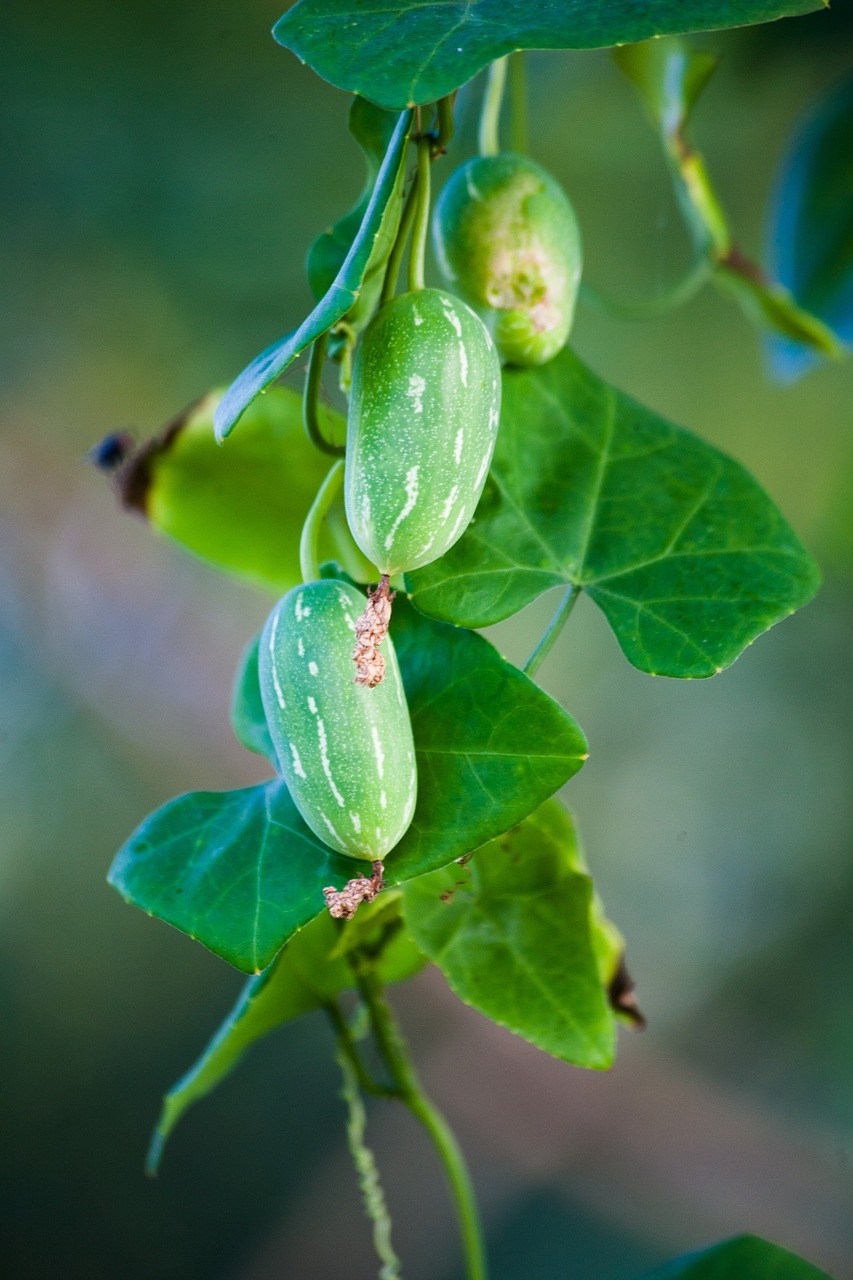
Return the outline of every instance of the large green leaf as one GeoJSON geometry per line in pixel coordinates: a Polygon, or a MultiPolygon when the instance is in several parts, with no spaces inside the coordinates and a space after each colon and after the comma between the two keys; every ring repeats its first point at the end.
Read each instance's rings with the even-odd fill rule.
{"type": "Polygon", "coordinates": [[[302,820],[282,780],[275,779],[267,783],[230,792],[199,792],[181,796],[149,815],[116,856],[108,879],[127,901],[189,934],[244,972],[259,972],[269,964],[288,937],[317,914],[324,885],[343,883],[355,873],[354,863],[324,846],[302,820]]]}
{"type": "Polygon", "coordinates": [[[596,48],[637,41],[665,33],[713,29],[757,23],[823,8],[822,0],[657,0],[653,3],[622,0],[592,3],[587,0],[370,0],[298,0],[274,27],[275,38],[335,86],[359,93],[384,107],[394,109],[431,102],[457,89],[492,60],[517,49],[596,48]]]}
{"type": "Polygon", "coordinates": [[[345,317],[358,299],[366,277],[387,254],[389,236],[392,240],[401,212],[407,146],[412,113],[404,110],[399,116],[357,233],[331,285],[306,319],[295,331],[274,343],[253,360],[229,387],[215,411],[214,422],[217,437],[220,441],[227,437],[251,402],[287,369],[289,365],[320,336],[345,317]]]}
{"type": "Polygon", "coordinates": [[[374,904],[365,904],[342,931],[328,914],[323,913],[293,937],[269,968],[248,980],[238,1000],[196,1062],[166,1094],[146,1165],[152,1174],[157,1169],[166,1141],[187,1109],[212,1091],[236,1066],[250,1046],[276,1028],[335,999],[338,994],[354,986],[353,972],[346,959],[346,950],[356,944],[380,947],[376,963],[379,975],[386,984],[412,977],[427,961],[402,926],[400,890],[385,893],[374,904]],[[383,945],[382,933],[391,934],[383,945]]]}
{"type": "Polygon", "coordinates": [[[827,1273],[785,1249],[754,1236],[744,1235],[713,1246],[706,1250],[675,1260],[648,1274],[645,1280],[831,1280],[827,1273]]]}
{"type": "Polygon", "coordinates": [[[606,1068],[611,1064],[614,1050],[614,1022],[600,973],[591,881],[578,867],[578,854],[572,821],[560,806],[550,801],[510,832],[482,847],[464,866],[452,865],[408,882],[404,888],[405,920],[417,944],[443,971],[456,995],[485,1015],[561,1059],[585,1067],[606,1068]]]}
{"type": "MultiPolygon", "coordinates": [[[[395,605],[393,632],[412,717],[419,779],[418,803],[411,828],[385,861],[388,882],[399,882],[449,863],[518,823],[573,775],[585,760],[586,744],[578,727],[559,705],[504,659],[481,636],[426,620],[400,598],[395,605]]],[[[127,900],[184,931],[245,972],[256,972],[266,967],[287,939],[323,907],[322,887],[341,884],[361,871],[359,864],[327,849],[302,821],[283,782],[277,779],[259,786],[225,793],[194,793],[172,801],[145,820],[116,857],[109,880],[127,900]]],[[[251,689],[251,672],[243,668],[241,710],[248,718],[259,704],[251,689]]],[[[252,736],[244,723],[243,738],[252,736]]]]}
{"type": "Polygon", "coordinates": [[[398,882],[432,870],[475,848],[518,823],[580,769],[587,755],[586,739],[570,716],[482,637],[466,630],[430,623],[400,598],[395,602],[392,632],[411,714],[418,768],[418,802],[411,828],[385,861],[389,877],[398,882]]]}
{"type": "MultiPolygon", "coordinates": [[[[807,308],[827,323],[849,347],[853,347],[853,122],[853,78],[848,78],[813,105],[797,130],[782,164],[771,209],[765,254],[770,272],[807,308]]],[[[773,371],[782,381],[791,381],[806,372],[815,363],[815,353],[794,340],[775,337],[768,344],[773,371]]]]}
{"type": "Polygon", "coordinates": [[[818,587],[818,570],[768,496],[741,466],[683,429],[676,427],[609,386],[566,350],[541,369],[504,371],[501,427],[491,472],[473,524],[449,554],[408,578],[414,604],[428,614],[472,627],[505,619],[551,587],[570,583],[587,591],[605,613],[627,658],[642,671],[679,677],[706,677],[727,667],[756,636],[806,602],[818,587]]]}
{"type": "MultiPolygon", "coordinates": [[[[214,440],[213,417],[222,393],[214,390],[165,427],[161,433],[132,451],[121,463],[113,478],[124,505],[142,514],[153,527],[211,565],[278,594],[301,582],[298,543],[304,519],[329,468],[329,459],[312,446],[303,425],[301,397],[290,387],[275,387],[248,408],[238,437],[225,452],[214,440]]],[[[337,556],[349,573],[364,581],[371,571],[349,534],[341,498],[332,508],[322,530],[320,554],[337,556]]],[[[341,415],[321,404],[320,411],[324,433],[332,440],[343,441],[346,427],[341,415]]]]}

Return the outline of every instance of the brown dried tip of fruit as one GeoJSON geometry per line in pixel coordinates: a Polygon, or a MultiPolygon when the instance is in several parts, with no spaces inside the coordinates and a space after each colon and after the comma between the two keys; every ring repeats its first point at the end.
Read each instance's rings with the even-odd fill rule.
{"type": "Polygon", "coordinates": [[[371,688],[376,687],[384,678],[386,665],[384,656],[380,653],[378,647],[387,636],[392,610],[392,602],[396,593],[390,590],[388,575],[383,575],[377,587],[369,593],[368,604],[355,626],[356,641],[353,657],[357,670],[354,683],[371,688]]]}
{"type": "Polygon", "coordinates": [[[624,953],[608,988],[608,995],[611,1008],[620,1013],[630,1021],[636,1031],[646,1030],[647,1022],[645,1017],[638,1006],[635,995],[636,986],[626,966],[624,953]]]}
{"type": "Polygon", "coordinates": [[[384,886],[383,875],[383,865],[381,861],[375,861],[372,865],[372,875],[368,877],[358,877],[350,880],[341,891],[331,887],[323,888],[326,905],[332,918],[351,919],[362,902],[373,902],[384,886]]]}

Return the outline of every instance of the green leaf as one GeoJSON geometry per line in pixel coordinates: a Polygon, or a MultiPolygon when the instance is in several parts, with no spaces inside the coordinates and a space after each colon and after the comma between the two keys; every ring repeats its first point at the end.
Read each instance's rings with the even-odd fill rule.
{"type": "Polygon", "coordinates": [[[411,111],[403,111],[399,116],[356,236],[332,284],[305,321],[294,331],[271,345],[250,363],[226,391],[214,414],[214,422],[217,438],[221,441],[227,437],[252,401],[286,370],[289,365],[320,336],[345,317],[359,298],[366,277],[375,267],[377,260],[387,256],[387,242],[400,217],[408,136],[412,118],[411,111]]]}
{"type": "MultiPolygon", "coordinates": [[[[212,418],[222,392],[211,392],[163,429],[162,433],[133,450],[121,463],[113,478],[123,505],[142,514],[156,529],[212,566],[279,595],[301,581],[298,547],[301,529],[315,495],[329,468],[329,459],[314,449],[303,426],[301,398],[291,387],[273,388],[247,410],[239,438],[224,452],[215,442],[212,418]]],[[[364,581],[371,571],[348,532],[342,498],[332,507],[322,532],[320,554],[337,556],[351,575],[364,581]]],[[[320,405],[322,429],[330,439],[343,440],[346,431],[343,416],[320,405]]]]}
{"type": "MultiPolygon", "coordinates": [[[[309,284],[318,302],[328,292],[344,263],[363,220],[385,154],[391,141],[397,117],[356,95],[350,111],[350,130],[363,150],[367,165],[366,185],[355,207],[332,227],[320,234],[310,247],[306,263],[309,284]]],[[[363,281],[359,298],[345,318],[357,329],[368,321],[378,301],[387,260],[394,242],[399,219],[399,205],[393,201],[388,205],[363,281]]]]}
{"type": "Polygon", "coordinates": [[[482,848],[463,866],[453,865],[406,883],[404,890],[404,916],[415,941],[444,974],[453,990],[469,1005],[558,1058],[584,1067],[605,1068],[613,1063],[614,1024],[601,978],[593,929],[592,883],[579,869],[573,822],[560,806],[550,801],[510,832],[482,848]]]}
{"type": "Polygon", "coordinates": [[[743,1235],[713,1246],[706,1250],[675,1260],[648,1274],[645,1280],[830,1280],[828,1274],[784,1248],[751,1235],[743,1235]]]}
{"type": "MultiPolygon", "coordinates": [[[[779,280],[801,304],[828,324],[849,348],[853,347],[853,164],[853,78],[849,78],[822,97],[799,126],[781,167],[771,208],[765,254],[770,274],[779,280]]],[[[778,379],[789,383],[806,372],[815,362],[814,353],[792,338],[774,337],[768,344],[771,366],[778,379]]]]}
{"type": "Polygon", "coordinates": [[[268,969],[249,979],[232,1010],[195,1063],[167,1093],[147,1158],[148,1173],[156,1173],[167,1140],[187,1109],[212,1091],[237,1065],[250,1046],[276,1028],[335,999],[342,992],[355,986],[351,969],[345,958],[346,950],[365,945],[382,947],[376,963],[379,975],[387,985],[411,977],[428,962],[403,928],[400,891],[389,891],[373,904],[365,904],[341,932],[332,918],[325,912],[296,934],[268,969]]]}
{"type": "Polygon", "coordinates": [[[391,109],[432,102],[457,89],[491,61],[516,49],[596,48],[643,40],[659,34],[713,29],[757,23],[823,8],[822,0],[657,0],[653,4],[622,0],[591,4],[586,0],[379,0],[367,6],[360,0],[298,0],[276,24],[273,36],[325,79],[391,109]]]}
{"type": "MultiPolygon", "coordinates": [[[[426,620],[399,597],[394,606],[393,633],[412,718],[419,779],[418,805],[410,829],[385,861],[387,881],[394,884],[448,863],[512,827],[577,772],[586,756],[586,743],[577,725],[553,700],[498,654],[483,637],[426,620]]],[[[109,880],[128,901],[184,931],[240,969],[255,973],[266,967],[286,940],[323,908],[322,887],[342,884],[362,870],[357,863],[326,848],[302,821],[281,779],[226,793],[194,793],[174,800],[147,818],[117,855],[109,880]]],[[[241,717],[259,704],[247,665],[240,682],[241,717]]],[[[260,745],[260,725],[252,731],[241,718],[241,735],[260,745]]]]}
{"type": "Polygon", "coordinates": [[[231,705],[231,722],[233,731],[238,741],[249,750],[266,757],[277,770],[278,766],[277,757],[265,717],[258,674],[258,662],[260,634],[247,644],[241,656],[234,682],[231,705]]]}
{"type": "Polygon", "coordinates": [[[328,884],[343,883],[354,873],[352,861],[327,849],[303,822],[281,779],[230,792],[199,792],[181,796],[149,815],[116,856],[108,879],[126,900],[182,930],[244,972],[259,972],[269,964],[287,938],[316,915],[323,903],[322,888],[328,884]]]}
{"type": "Polygon", "coordinates": [[[674,426],[605,383],[566,350],[541,369],[504,371],[502,421],[491,473],[471,528],[447,555],[407,578],[415,605],[429,615],[469,626],[482,626],[506,618],[553,586],[571,583],[587,591],[605,613],[627,658],[642,671],[685,678],[710,676],[731,664],[755,637],[808,601],[820,582],[817,568],[769,498],[741,466],[683,429],[674,426]]]}

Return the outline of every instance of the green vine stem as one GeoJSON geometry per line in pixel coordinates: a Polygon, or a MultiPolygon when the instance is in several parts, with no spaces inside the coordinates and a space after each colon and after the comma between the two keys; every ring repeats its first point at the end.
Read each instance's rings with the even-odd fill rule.
{"type": "Polygon", "coordinates": [[[510,149],[517,154],[528,154],[527,100],[527,84],[525,56],[524,51],[520,50],[509,56],[510,149]]]}
{"type": "Polygon", "coordinates": [[[299,553],[301,574],[305,583],[315,581],[320,578],[319,563],[319,538],[323,522],[342,486],[344,475],[344,460],[340,459],[334,463],[320,487],[304,523],[301,536],[299,553]]]}
{"type": "Polygon", "coordinates": [[[480,154],[484,156],[495,155],[500,151],[499,132],[499,124],[507,73],[508,58],[505,56],[496,60],[490,65],[481,111],[478,140],[480,154]]]}
{"type": "Polygon", "coordinates": [[[415,196],[414,222],[408,272],[408,287],[410,291],[419,291],[425,287],[425,257],[429,226],[431,186],[431,137],[427,134],[420,137],[417,144],[418,163],[415,196]]]}
{"type": "Polygon", "coordinates": [[[414,220],[417,206],[418,171],[416,170],[406,201],[393,247],[389,257],[379,304],[380,307],[386,305],[395,294],[400,268],[414,220]]]}
{"type": "Polygon", "coordinates": [[[701,250],[692,260],[684,274],[664,291],[652,297],[632,299],[617,299],[583,282],[581,286],[581,296],[585,302],[604,313],[623,320],[640,320],[656,318],[676,309],[691,299],[711,278],[715,263],[701,250]]]}
{"type": "Polygon", "coordinates": [[[329,336],[327,331],[316,339],[312,346],[308,370],[303,393],[303,420],[308,435],[314,445],[322,452],[340,458],[345,452],[344,446],[335,444],[324,436],[319,421],[320,394],[322,383],[322,376],[328,349],[329,336]]]}
{"type": "Polygon", "coordinates": [[[406,1046],[384,994],[384,988],[373,966],[355,957],[354,969],[360,994],[368,1013],[375,1040],[394,1084],[396,1094],[427,1132],[441,1160],[456,1205],[465,1257],[467,1280],[487,1280],[487,1267],[484,1241],[473,1187],[464,1157],[453,1133],[443,1116],[425,1094],[417,1076],[406,1046]]]}
{"type": "Polygon", "coordinates": [[[349,1150],[352,1156],[366,1213],[372,1224],[374,1248],[382,1265],[379,1274],[379,1280],[401,1280],[401,1263],[394,1250],[391,1239],[392,1223],[374,1154],[365,1141],[367,1116],[359,1088],[360,1082],[359,1076],[353,1065],[349,1050],[339,1039],[337,1058],[342,1076],[341,1096],[347,1107],[347,1137],[349,1150]]]}
{"type": "Polygon", "coordinates": [[[544,661],[560,634],[580,594],[580,588],[573,584],[567,588],[561,601],[550,623],[523,668],[524,673],[532,678],[544,661]]]}

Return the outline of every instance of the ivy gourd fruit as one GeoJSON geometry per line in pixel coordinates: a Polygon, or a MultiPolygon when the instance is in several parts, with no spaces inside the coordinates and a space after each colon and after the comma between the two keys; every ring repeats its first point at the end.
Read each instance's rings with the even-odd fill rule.
{"type": "Polygon", "coordinates": [[[259,649],[259,676],[266,720],[285,781],[305,822],[330,847],[355,859],[379,861],[398,843],[413,818],[417,792],[417,775],[409,711],[391,638],[385,641],[386,679],[371,691],[352,682],[352,655],[355,621],[365,604],[364,597],[348,583],[328,578],[293,589],[276,604],[265,625],[259,649]]]}
{"type": "Polygon", "coordinates": [[[580,233],[574,210],[562,188],[548,172],[528,158],[508,152],[474,158],[455,171],[441,193],[433,216],[433,237],[439,265],[446,282],[472,306],[487,324],[504,362],[523,367],[545,364],[565,345],[572,325],[582,266],[580,233]]]}
{"type": "Polygon", "coordinates": [[[462,300],[432,287],[400,295],[380,310],[363,335],[355,358],[347,432],[345,487],[346,515],[356,543],[372,563],[389,576],[421,567],[442,556],[458,539],[471,521],[488,473],[499,425],[501,386],[499,357],[483,322],[462,300]]]}

